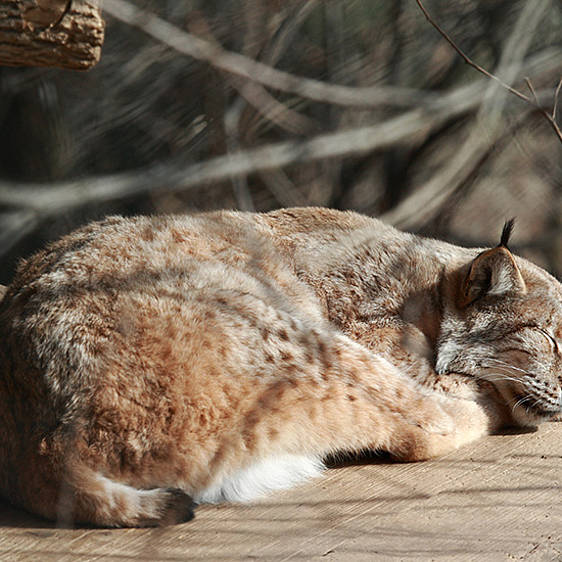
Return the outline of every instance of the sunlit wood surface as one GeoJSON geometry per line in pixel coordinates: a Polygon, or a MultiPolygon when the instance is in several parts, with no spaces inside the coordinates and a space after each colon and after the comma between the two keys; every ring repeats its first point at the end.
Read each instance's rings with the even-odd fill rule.
{"type": "Polygon", "coordinates": [[[562,423],[549,423],[532,433],[492,436],[437,461],[415,464],[362,464],[330,469],[324,478],[252,505],[199,507],[195,521],[178,526],[158,529],[63,529],[0,503],[0,559],[14,561],[98,561],[269,560],[497,560],[562,561],[562,423]]]}

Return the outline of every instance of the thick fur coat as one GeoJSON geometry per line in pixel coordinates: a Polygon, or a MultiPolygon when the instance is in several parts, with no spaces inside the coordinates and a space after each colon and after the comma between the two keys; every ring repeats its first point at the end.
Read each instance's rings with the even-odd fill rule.
{"type": "Polygon", "coordinates": [[[560,343],[562,339],[562,285],[536,266],[509,253],[506,233],[496,249],[468,249],[407,234],[355,213],[314,208],[282,210],[267,214],[223,212],[193,216],[110,218],[74,232],[23,263],[0,304],[0,492],[12,502],[48,518],[110,526],[163,524],[189,519],[193,502],[246,501],[319,474],[327,455],[373,449],[385,450],[400,460],[416,461],[438,456],[508,424],[535,425],[562,412],[560,343]]]}

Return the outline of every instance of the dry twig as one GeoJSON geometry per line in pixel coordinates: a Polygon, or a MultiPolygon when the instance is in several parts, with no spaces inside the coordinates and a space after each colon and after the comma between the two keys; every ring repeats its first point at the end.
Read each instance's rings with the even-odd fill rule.
{"type": "MultiPolygon", "coordinates": [[[[479,109],[467,139],[458,148],[445,165],[440,168],[429,180],[415,190],[395,207],[383,215],[383,220],[406,229],[418,229],[436,216],[452,197],[458,197],[459,191],[470,187],[472,178],[479,168],[479,162],[485,162],[498,139],[502,137],[506,129],[499,117],[508,98],[503,89],[496,88],[496,82],[487,81],[488,85],[483,96],[484,102],[479,109]]],[[[506,76],[512,76],[520,72],[525,54],[531,44],[533,35],[548,9],[549,0],[538,0],[532,4],[528,3],[520,13],[516,24],[504,42],[497,71],[506,76]]],[[[537,105],[531,103],[524,108],[538,111],[537,105]]],[[[538,95],[536,103],[540,106],[538,95]]]]}
{"type": "MultiPolygon", "coordinates": [[[[556,122],[555,111],[551,114],[539,103],[535,95],[535,100],[526,95],[508,84],[473,61],[439,25],[430,15],[421,0],[415,0],[428,21],[463,59],[465,63],[499,84],[514,95],[535,107],[548,122],[562,144],[562,131],[556,122]]],[[[562,78],[555,93],[554,106],[556,108],[558,95],[562,78]]],[[[526,79],[527,84],[534,95],[534,89],[528,79],[526,79]]]]}
{"type": "Polygon", "coordinates": [[[562,76],[561,78],[554,93],[554,101],[552,114],[552,118],[556,123],[557,117],[557,110],[559,98],[562,86],[562,76]]]}

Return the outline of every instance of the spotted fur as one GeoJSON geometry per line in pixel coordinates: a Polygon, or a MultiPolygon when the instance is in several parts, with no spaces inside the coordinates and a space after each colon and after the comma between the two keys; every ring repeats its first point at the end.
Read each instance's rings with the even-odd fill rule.
{"type": "Polygon", "coordinates": [[[382,448],[400,460],[419,460],[438,456],[508,424],[532,425],[561,413],[560,348],[562,319],[560,283],[539,268],[511,254],[507,247],[511,227],[505,227],[499,246],[488,250],[462,248],[404,233],[358,214],[320,209],[289,209],[261,215],[227,212],[181,217],[113,217],[78,230],[23,263],[0,304],[0,492],[9,500],[45,517],[108,526],[149,525],[187,521],[192,515],[192,501],[245,501],[320,474],[326,455],[382,448]]]}

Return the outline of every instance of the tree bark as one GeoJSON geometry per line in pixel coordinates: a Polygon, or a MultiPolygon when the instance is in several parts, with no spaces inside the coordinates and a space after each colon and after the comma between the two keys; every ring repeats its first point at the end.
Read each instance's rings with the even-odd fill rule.
{"type": "Polygon", "coordinates": [[[104,22],[101,16],[101,10],[96,0],[9,0],[0,2],[0,65],[9,66],[44,66],[83,70],[89,69],[99,61],[104,35],[104,22]]]}

